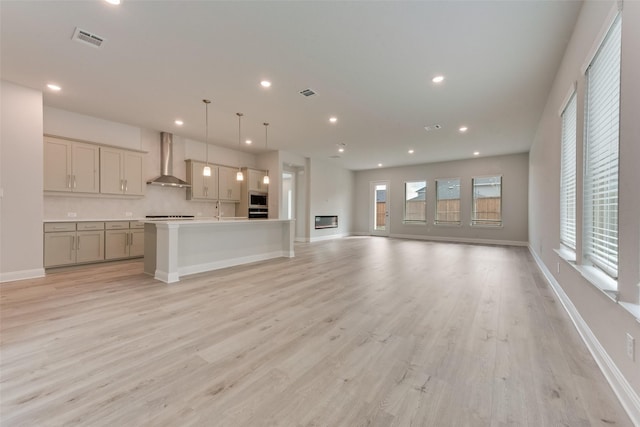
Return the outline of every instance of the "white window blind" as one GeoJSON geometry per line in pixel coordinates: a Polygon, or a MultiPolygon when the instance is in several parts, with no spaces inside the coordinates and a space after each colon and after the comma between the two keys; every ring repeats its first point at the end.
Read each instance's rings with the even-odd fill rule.
{"type": "Polygon", "coordinates": [[[560,199],[560,240],[563,245],[574,250],[576,249],[576,139],[577,99],[574,91],[562,114],[561,166],[560,199]]]}
{"type": "Polygon", "coordinates": [[[587,88],[585,127],[584,198],[584,253],[587,260],[613,277],[617,279],[618,265],[618,176],[619,154],[619,126],[621,19],[618,15],[586,72],[587,88]]]}

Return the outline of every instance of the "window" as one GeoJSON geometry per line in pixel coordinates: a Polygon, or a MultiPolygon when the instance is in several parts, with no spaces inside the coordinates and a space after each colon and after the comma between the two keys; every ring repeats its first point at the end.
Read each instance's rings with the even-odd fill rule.
{"type": "Polygon", "coordinates": [[[576,129],[577,103],[575,91],[566,106],[562,114],[561,159],[560,204],[560,242],[565,246],[575,251],[576,247],[576,129]]]}
{"type": "Polygon", "coordinates": [[[436,180],[436,224],[460,224],[460,181],[459,177],[454,179],[442,179],[436,180]]]}
{"type": "Polygon", "coordinates": [[[489,177],[480,177],[472,179],[473,196],[472,215],[472,225],[502,226],[501,207],[501,188],[502,176],[491,176],[489,177]]]}
{"type": "Polygon", "coordinates": [[[426,181],[409,181],[405,183],[405,199],[404,222],[415,222],[426,223],[426,181]]]}
{"type": "Polygon", "coordinates": [[[586,261],[599,268],[613,278],[617,278],[618,266],[618,193],[620,73],[621,19],[618,15],[587,70],[584,153],[584,231],[583,252],[586,261]]]}

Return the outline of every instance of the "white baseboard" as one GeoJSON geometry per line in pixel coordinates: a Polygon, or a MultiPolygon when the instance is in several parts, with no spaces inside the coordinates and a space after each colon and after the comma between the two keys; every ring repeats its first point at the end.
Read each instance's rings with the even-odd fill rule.
{"type": "Polygon", "coordinates": [[[468,238],[446,237],[423,235],[390,234],[390,237],[403,239],[424,240],[445,242],[458,243],[480,244],[489,245],[519,246],[527,247],[529,242],[504,240],[482,239],[468,238]]]}
{"type": "Polygon", "coordinates": [[[179,277],[209,271],[245,264],[283,257],[289,258],[293,255],[288,251],[273,251],[275,252],[264,253],[257,255],[246,256],[228,259],[184,267],[177,268],[179,277]]]}
{"type": "Polygon", "coordinates": [[[587,347],[627,413],[636,427],[640,425],[640,398],[620,371],[614,362],[607,353],[603,346],[599,342],[570,299],[539,257],[529,245],[529,250],[533,257],[538,267],[567,312],[587,347]]]}
{"type": "Polygon", "coordinates": [[[349,233],[342,233],[338,234],[335,234],[323,236],[309,238],[309,242],[316,242],[328,240],[337,239],[346,237],[350,235],[349,233]]]}
{"type": "Polygon", "coordinates": [[[8,272],[4,272],[0,273],[0,283],[14,281],[45,277],[45,272],[44,268],[38,268],[36,269],[27,270],[8,272]]]}

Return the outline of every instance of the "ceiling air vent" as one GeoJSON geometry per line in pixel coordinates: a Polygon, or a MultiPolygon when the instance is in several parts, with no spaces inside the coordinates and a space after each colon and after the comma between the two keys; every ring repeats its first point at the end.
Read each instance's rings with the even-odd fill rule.
{"type": "Polygon", "coordinates": [[[309,88],[308,88],[298,92],[302,95],[306,97],[312,96],[317,94],[315,91],[309,88]]]}
{"type": "Polygon", "coordinates": [[[438,124],[434,124],[436,125],[429,125],[424,127],[426,131],[431,131],[438,130],[442,128],[442,126],[438,124]]]}
{"type": "Polygon", "coordinates": [[[72,39],[73,40],[85,43],[97,48],[100,48],[105,41],[105,38],[89,32],[76,27],[72,39]]]}

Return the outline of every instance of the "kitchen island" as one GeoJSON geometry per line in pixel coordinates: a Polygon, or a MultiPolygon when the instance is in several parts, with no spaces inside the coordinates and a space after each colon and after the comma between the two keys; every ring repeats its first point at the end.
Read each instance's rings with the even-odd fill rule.
{"type": "Polygon", "coordinates": [[[145,221],[145,246],[144,271],[158,280],[167,283],[178,282],[182,276],[280,257],[293,257],[295,225],[294,220],[269,219],[265,220],[237,220],[198,219],[194,220],[183,220],[145,221]]]}

